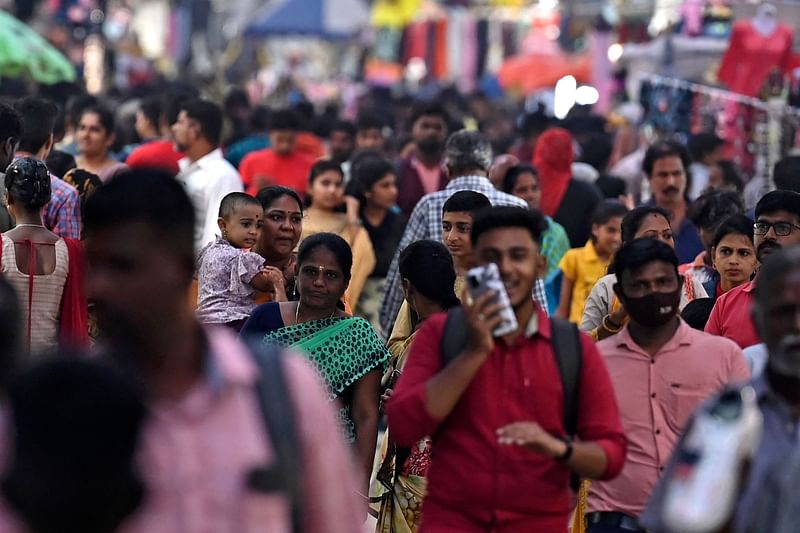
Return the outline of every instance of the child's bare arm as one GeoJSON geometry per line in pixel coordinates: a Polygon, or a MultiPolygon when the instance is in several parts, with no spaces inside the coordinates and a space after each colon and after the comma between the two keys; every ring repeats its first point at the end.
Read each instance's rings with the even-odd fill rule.
{"type": "Polygon", "coordinates": [[[283,273],[277,268],[265,265],[262,271],[252,278],[249,284],[255,289],[263,292],[272,293],[274,301],[288,301],[285,289],[283,273]]]}

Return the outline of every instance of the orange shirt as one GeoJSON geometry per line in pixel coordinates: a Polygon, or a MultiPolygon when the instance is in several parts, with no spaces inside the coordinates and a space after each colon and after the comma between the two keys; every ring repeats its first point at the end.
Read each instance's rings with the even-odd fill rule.
{"type": "Polygon", "coordinates": [[[325,157],[326,153],[325,147],[321,139],[313,133],[301,131],[296,134],[296,149],[297,151],[310,157],[315,160],[325,157]]]}
{"type": "Polygon", "coordinates": [[[287,156],[280,156],[270,148],[252,152],[245,156],[240,165],[240,174],[247,193],[254,195],[258,192],[259,188],[265,186],[262,180],[268,185],[280,185],[292,188],[302,196],[306,193],[308,179],[313,159],[296,151],[287,156]]]}

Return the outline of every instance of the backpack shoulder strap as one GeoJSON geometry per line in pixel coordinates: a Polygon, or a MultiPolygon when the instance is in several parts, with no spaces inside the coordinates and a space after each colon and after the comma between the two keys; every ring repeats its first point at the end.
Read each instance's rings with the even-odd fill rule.
{"type": "Polygon", "coordinates": [[[265,426],[276,454],[276,461],[272,467],[253,471],[247,483],[251,488],[265,492],[284,492],[290,503],[293,533],[301,533],[303,529],[302,494],[302,452],[295,423],[295,416],[291,392],[288,387],[285,376],[282,351],[279,347],[271,345],[261,345],[252,340],[245,340],[260,371],[260,378],[256,390],[259,405],[265,426]]]}
{"type": "Polygon", "coordinates": [[[463,308],[458,306],[448,310],[445,324],[441,340],[440,351],[441,349],[443,366],[447,365],[452,361],[465,349],[467,342],[464,313],[463,308]]]}
{"type": "Polygon", "coordinates": [[[575,436],[577,428],[579,395],[579,384],[582,362],[582,349],[578,330],[575,324],[559,318],[551,318],[551,326],[554,352],[558,366],[564,393],[564,425],[568,436],[575,436]]]}

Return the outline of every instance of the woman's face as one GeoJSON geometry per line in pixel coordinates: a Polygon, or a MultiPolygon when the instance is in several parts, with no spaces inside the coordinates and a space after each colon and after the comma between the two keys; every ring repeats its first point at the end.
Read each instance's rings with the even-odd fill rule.
{"type": "Polygon", "coordinates": [[[108,132],[102,124],[98,113],[88,112],[82,115],[78,124],[76,138],[79,151],[83,155],[95,156],[107,153],[110,147],[113,143],[113,132],[108,132]]]}
{"type": "Polygon", "coordinates": [[[749,281],[757,266],[757,260],[753,242],[748,236],[737,234],[730,234],[723,237],[713,251],[713,262],[715,269],[719,272],[721,279],[725,280],[733,287],[749,281]]]}
{"type": "Polygon", "coordinates": [[[338,171],[330,170],[320,174],[310,183],[308,193],[312,200],[312,204],[315,208],[332,211],[343,203],[343,176],[338,171]]]}
{"type": "Polygon", "coordinates": [[[655,213],[650,213],[642,221],[637,231],[634,236],[635,239],[646,238],[653,238],[661,241],[673,248],[675,245],[671,227],[668,221],[662,215],[655,213]]]}
{"type": "Polygon", "coordinates": [[[296,200],[290,196],[284,195],[273,201],[271,205],[264,210],[264,224],[260,234],[259,248],[265,255],[266,259],[281,261],[289,257],[299,241],[302,231],[303,214],[300,206],[296,200]]]}
{"type": "Polygon", "coordinates": [[[309,256],[299,265],[297,279],[302,305],[314,309],[334,309],[338,301],[340,301],[348,285],[349,281],[346,277],[334,254],[323,245],[313,250],[309,256]]]}
{"type": "Polygon", "coordinates": [[[396,181],[396,176],[392,173],[385,176],[374,184],[366,195],[368,202],[382,209],[391,209],[396,203],[398,195],[398,191],[396,181]]]}
{"type": "Polygon", "coordinates": [[[512,194],[526,201],[530,209],[538,209],[540,205],[541,195],[541,191],[539,187],[539,180],[537,176],[530,172],[525,172],[520,174],[517,178],[516,184],[512,190],[512,194]]]}

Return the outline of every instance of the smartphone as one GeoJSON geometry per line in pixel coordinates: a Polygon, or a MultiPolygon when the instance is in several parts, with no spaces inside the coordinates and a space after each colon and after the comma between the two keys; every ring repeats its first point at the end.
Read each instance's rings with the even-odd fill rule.
{"type": "Polygon", "coordinates": [[[470,269],[467,273],[467,283],[469,292],[473,301],[488,291],[495,291],[496,295],[492,302],[502,304],[503,308],[500,314],[504,320],[492,331],[493,337],[500,337],[516,331],[518,327],[518,323],[500,275],[497,265],[492,262],[486,265],[470,269]]]}

